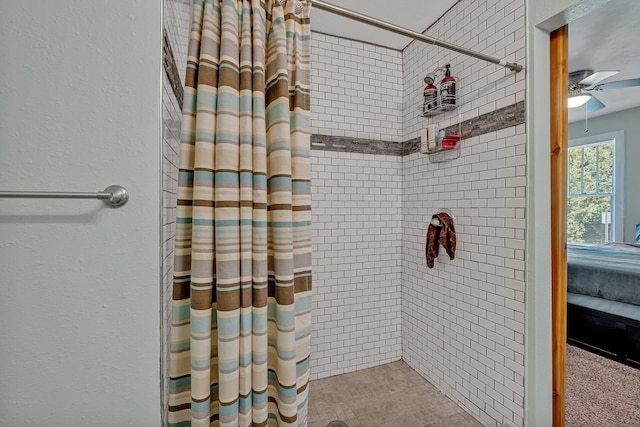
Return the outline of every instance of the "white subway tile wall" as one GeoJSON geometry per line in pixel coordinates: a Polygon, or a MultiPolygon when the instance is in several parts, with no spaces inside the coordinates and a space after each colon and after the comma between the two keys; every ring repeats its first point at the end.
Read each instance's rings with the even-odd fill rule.
{"type": "Polygon", "coordinates": [[[165,0],[164,17],[164,27],[167,31],[180,78],[183,84],[185,80],[187,55],[188,51],[188,41],[192,19],[191,4],[191,0],[165,0]]]}
{"type": "MultiPolygon", "coordinates": [[[[165,417],[168,392],[168,362],[172,285],[174,258],[174,241],[176,229],[176,208],[181,118],[181,109],[164,70],[163,73],[163,108],[162,177],[163,181],[162,190],[163,194],[162,211],[163,216],[162,243],[162,297],[163,317],[162,355],[163,361],[163,417],[165,417]]],[[[164,27],[167,32],[180,78],[183,85],[185,76],[188,41],[191,16],[189,0],[164,0],[164,27]]]]}
{"type": "Polygon", "coordinates": [[[311,41],[311,109],[312,115],[311,130],[312,134],[353,137],[400,142],[403,134],[402,127],[402,55],[400,51],[314,32],[311,41]]]}
{"type": "MultiPolygon", "coordinates": [[[[164,361],[168,364],[169,339],[171,308],[173,270],[174,262],[174,244],[176,229],[176,204],[177,196],[181,114],[180,108],[176,100],[167,77],[163,74],[163,157],[162,161],[163,199],[162,205],[163,221],[162,240],[163,244],[162,253],[163,258],[162,265],[162,288],[163,324],[163,353],[164,361]]],[[[168,390],[168,370],[165,368],[165,397],[168,390]]]]}
{"type": "Polygon", "coordinates": [[[312,151],[312,158],[313,308],[313,319],[311,349],[311,378],[315,379],[358,370],[398,360],[401,356],[401,197],[402,157],[325,151],[312,151]]]}
{"type": "MultiPolygon", "coordinates": [[[[519,125],[461,141],[461,157],[448,163],[430,163],[426,155],[414,154],[403,157],[403,204],[402,303],[403,357],[406,362],[487,426],[524,424],[524,332],[525,286],[524,279],[526,155],[525,150],[525,125],[519,125]],[[425,233],[432,214],[445,206],[455,213],[458,245],[454,262],[442,251],[433,269],[427,269],[425,259],[425,233]]],[[[414,42],[404,51],[404,73],[405,101],[404,118],[405,140],[419,135],[419,130],[432,122],[444,127],[458,122],[458,110],[433,119],[416,118],[420,110],[424,74],[450,62],[462,94],[459,104],[460,116],[466,120],[517,102],[524,99],[524,72],[516,74],[492,64],[458,55],[432,46],[414,42]]],[[[524,1],[497,0],[490,2],[462,0],[428,31],[429,35],[514,62],[524,63],[524,1]]]]}
{"type": "MultiPolygon", "coordinates": [[[[387,363],[401,358],[400,258],[401,242],[401,157],[312,150],[313,291],[313,328],[311,356],[311,378],[316,379],[387,363]]],[[[312,65],[311,129],[314,134],[394,141],[402,141],[402,63],[400,51],[313,32],[311,43],[312,65]]]]}
{"type": "MultiPolygon", "coordinates": [[[[525,72],[515,73],[503,67],[431,45],[413,41],[403,52],[404,83],[403,126],[403,141],[419,136],[421,131],[432,119],[421,118],[425,74],[451,64],[451,73],[457,79],[458,109],[437,117],[434,122],[443,128],[522,101],[525,96],[525,72]]],[[[525,9],[523,0],[493,0],[489,2],[477,0],[465,0],[458,3],[428,30],[425,34],[453,44],[523,65],[525,60],[525,9]]]]}

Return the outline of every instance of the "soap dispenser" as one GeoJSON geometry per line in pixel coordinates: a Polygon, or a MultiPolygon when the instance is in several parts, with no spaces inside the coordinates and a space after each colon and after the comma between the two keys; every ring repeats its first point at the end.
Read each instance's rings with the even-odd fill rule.
{"type": "Polygon", "coordinates": [[[440,85],[440,100],[443,105],[456,106],[456,79],[451,76],[450,64],[446,64],[445,77],[441,80],[440,85]]]}
{"type": "Polygon", "coordinates": [[[435,76],[430,73],[423,79],[426,84],[423,94],[423,113],[425,113],[436,110],[438,105],[437,100],[438,91],[436,86],[434,84],[435,80],[435,76]]]}

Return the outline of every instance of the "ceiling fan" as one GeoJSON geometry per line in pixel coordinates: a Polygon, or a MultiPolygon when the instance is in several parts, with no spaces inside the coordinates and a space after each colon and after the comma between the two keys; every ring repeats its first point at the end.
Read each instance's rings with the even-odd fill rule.
{"type": "Polygon", "coordinates": [[[591,113],[600,110],[606,106],[589,92],[628,87],[640,86],[640,78],[615,81],[604,83],[600,82],[614,75],[619,73],[619,71],[606,71],[580,70],[569,73],[568,84],[569,82],[569,108],[574,108],[586,104],[586,110],[591,113]]]}

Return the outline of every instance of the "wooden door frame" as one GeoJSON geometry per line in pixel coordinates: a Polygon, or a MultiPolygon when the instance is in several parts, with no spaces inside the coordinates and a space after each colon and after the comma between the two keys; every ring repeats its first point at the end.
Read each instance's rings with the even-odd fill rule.
{"type": "Polygon", "coordinates": [[[566,230],[567,164],[568,138],[568,108],[567,104],[568,92],[568,26],[566,25],[550,33],[550,134],[551,178],[551,259],[552,281],[552,341],[553,427],[565,427],[565,378],[567,298],[566,290],[567,277],[566,230]]]}

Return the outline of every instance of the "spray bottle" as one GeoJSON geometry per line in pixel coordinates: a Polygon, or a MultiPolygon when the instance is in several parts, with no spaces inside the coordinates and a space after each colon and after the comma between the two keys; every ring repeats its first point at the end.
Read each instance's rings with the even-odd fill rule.
{"type": "Polygon", "coordinates": [[[449,105],[456,106],[456,82],[455,78],[451,76],[450,64],[446,64],[445,77],[441,80],[440,85],[440,97],[442,105],[449,105]]]}
{"type": "Polygon", "coordinates": [[[424,89],[423,96],[423,114],[437,109],[437,95],[438,93],[437,88],[434,84],[435,79],[434,75],[430,73],[424,79],[425,83],[427,84],[424,89]]]}

